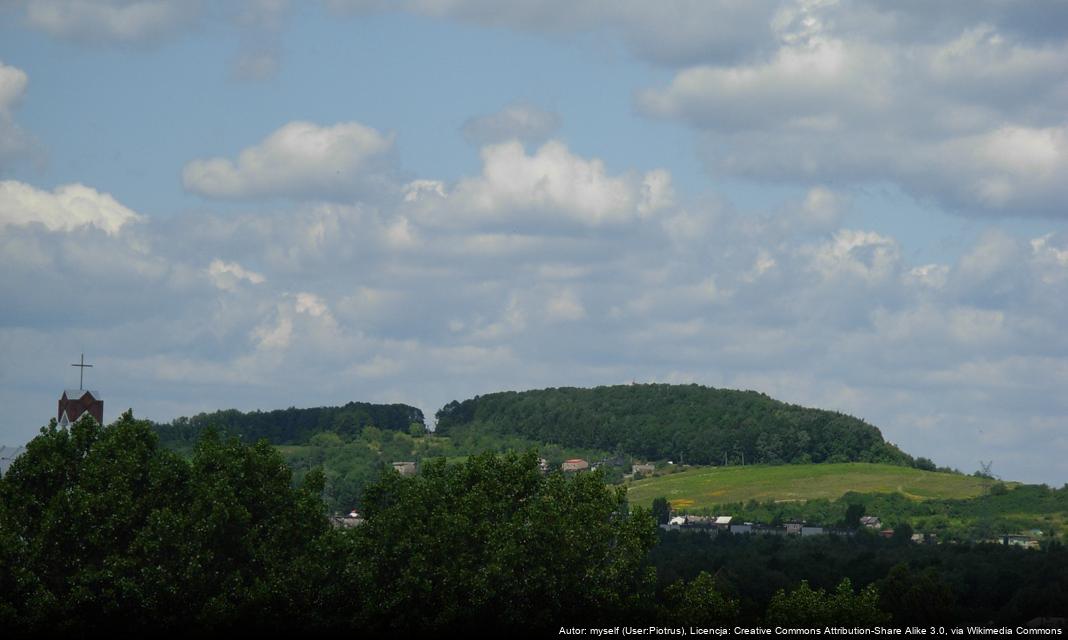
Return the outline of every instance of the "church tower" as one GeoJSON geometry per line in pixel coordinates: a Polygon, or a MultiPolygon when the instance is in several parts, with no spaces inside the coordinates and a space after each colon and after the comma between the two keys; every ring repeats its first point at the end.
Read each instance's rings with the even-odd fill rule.
{"type": "Polygon", "coordinates": [[[99,424],[103,425],[103,402],[98,392],[84,389],[84,368],[90,368],[94,365],[84,363],[84,354],[82,354],[80,363],[70,365],[80,368],[79,390],[64,390],[58,402],[57,419],[59,425],[65,427],[75,422],[87,413],[95,419],[99,424]]]}

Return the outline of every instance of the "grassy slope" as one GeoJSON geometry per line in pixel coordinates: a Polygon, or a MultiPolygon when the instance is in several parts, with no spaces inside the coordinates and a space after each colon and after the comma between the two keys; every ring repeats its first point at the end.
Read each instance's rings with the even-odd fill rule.
{"type": "Polygon", "coordinates": [[[930,472],[904,467],[880,464],[847,463],[810,465],[707,467],[693,468],[677,473],[639,480],[630,484],[628,494],[631,504],[647,506],[657,497],[667,497],[677,509],[702,509],[717,504],[748,501],[785,500],[835,499],[850,491],[863,493],[898,492],[915,499],[940,498],[972,498],[984,493],[992,481],[968,476],[930,472]]]}

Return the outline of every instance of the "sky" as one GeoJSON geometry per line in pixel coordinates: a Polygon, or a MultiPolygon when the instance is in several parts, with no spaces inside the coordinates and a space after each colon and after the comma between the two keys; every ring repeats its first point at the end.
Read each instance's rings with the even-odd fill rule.
{"type": "Polygon", "coordinates": [[[106,421],[125,409],[157,421],[223,408],[268,409],[404,401],[431,415],[448,401],[508,389],[662,382],[758,390],[783,401],[845,412],[869,421],[906,452],[970,473],[986,460],[1001,478],[1062,486],[1068,474],[1068,4],[1033,1],[729,0],[549,0],[505,3],[486,0],[229,0],[0,0],[0,444],[24,444],[53,416],[60,392],[78,384],[77,358],[87,357],[86,386],[103,395],[106,421]]]}

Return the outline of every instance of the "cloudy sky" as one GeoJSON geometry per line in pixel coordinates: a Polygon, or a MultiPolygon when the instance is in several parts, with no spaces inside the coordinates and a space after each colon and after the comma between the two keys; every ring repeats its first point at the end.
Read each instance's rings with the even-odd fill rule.
{"type": "Polygon", "coordinates": [[[660,381],[755,389],[790,402],[839,410],[867,419],[907,451],[970,472],[989,459],[1002,477],[1062,485],[1068,472],[1068,4],[1024,1],[552,0],[510,3],[485,0],[329,0],[319,3],[278,0],[0,0],[0,407],[0,443],[21,444],[53,415],[58,392],[79,382],[72,362],[88,357],[87,386],[101,390],[110,421],[122,408],[158,420],[219,408],[264,409],[369,401],[412,403],[430,415],[448,401],[497,390],[660,381]]]}

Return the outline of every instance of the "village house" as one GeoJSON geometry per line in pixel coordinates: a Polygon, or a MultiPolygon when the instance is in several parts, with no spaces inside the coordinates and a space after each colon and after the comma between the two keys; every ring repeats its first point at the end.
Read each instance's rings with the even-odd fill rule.
{"type": "Polygon", "coordinates": [[[631,473],[634,474],[640,473],[645,476],[652,475],[655,471],[655,465],[651,463],[638,463],[632,465],[631,473]]]}
{"type": "Polygon", "coordinates": [[[1039,549],[1040,547],[1038,540],[1030,536],[1022,535],[1008,534],[1001,537],[1000,544],[1011,546],[1017,546],[1029,549],[1039,549]]]}
{"type": "Polygon", "coordinates": [[[882,526],[879,518],[874,516],[862,516],[860,519],[860,524],[865,527],[869,528],[878,529],[882,526]]]}
{"type": "Polygon", "coordinates": [[[392,463],[392,467],[403,476],[410,476],[415,474],[417,469],[416,462],[412,461],[400,461],[392,463]]]}
{"type": "Polygon", "coordinates": [[[354,508],[347,516],[337,515],[331,517],[331,524],[336,528],[352,528],[360,525],[364,523],[363,519],[354,508]]]}
{"type": "Polygon", "coordinates": [[[561,471],[566,472],[574,472],[583,471],[589,469],[589,463],[583,459],[567,459],[561,465],[561,471]]]}

